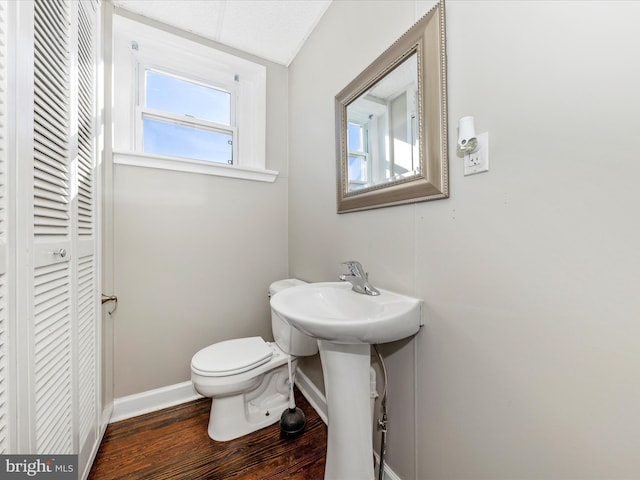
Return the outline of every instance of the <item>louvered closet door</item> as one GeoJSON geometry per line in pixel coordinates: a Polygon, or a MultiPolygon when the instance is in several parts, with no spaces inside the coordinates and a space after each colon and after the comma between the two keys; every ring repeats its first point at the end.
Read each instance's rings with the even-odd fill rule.
{"type": "Polygon", "coordinates": [[[99,282],[97,219],[96,140],[96,104],[97,2],[86,2],[55,0],[35,0],[34,48],[35,52],[34,75],[33,236],[33,248],[31,337],[32,365],[31,445],[34,452],[55,454],[78,453],[81,472],[97,443],[99,413],[99,352],[98,348],[99,282]]]}
{"type": "Polygon", "coordinates": [[[61,1],[35,0],[34,121],[33,192],[33,267],[32,276],[33,312],[31,320],[33,411],[31,446],[39,453],[70,454],[74,451],[73,432],[73,382],[72,261],[76,253],[72,247],[72,176],[72,122],[70,60],[70,3],[61,1]]]}

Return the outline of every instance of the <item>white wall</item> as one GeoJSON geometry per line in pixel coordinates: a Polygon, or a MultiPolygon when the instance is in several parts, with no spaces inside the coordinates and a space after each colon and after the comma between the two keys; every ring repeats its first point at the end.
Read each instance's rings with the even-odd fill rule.
{"type": "MultiPolygon", "coordinates": [[[[271,341],[270,314],[267,293],[270,282],[287,277],[287,69],[246,55],[250,60],[267,66],[267,169],[280,171],[275,184],[122,165],[114,165],[113,207],[114,291],[119,300],[118,308],[110,321],[114,323],[114,395],[120,397],[190,380],[190,359],[196,351],[215,342],[242,336],[260,335],[271,341]]],[[[168,27],[161,27],[195,41],[214,44],[168,27]]],[[[225,51],[242,55],[222,46],[225,51]]]]}
{"type": "MultiPolygon", "coordinates": [[[[461,158],[450,154],[450,199],[345,215],[335,215],[334,114],[333,96],[418,19],[426,4],[409,1],[335,1],[289,69],[289,109],[290,113],[289,274],[315,281],[335,279],[341,261],[354,258],[365,264],[373,284],[424,298],[426,325],[413,341],[385,346],[390,378],[388,463],[404,479],[640,479],[640,227],[637,195],[640,166],[634,146],[640,130],[640,31],[636,27],[640,2],[585,1],[447,1],[447,25],[450,151],[454,152],[458,118],[474,114],[479,132],[489,131],[491,172],[464,178],[461,158]]],[[[302,365],[315,379],[319,375],[316,361],[302,365]]]]}

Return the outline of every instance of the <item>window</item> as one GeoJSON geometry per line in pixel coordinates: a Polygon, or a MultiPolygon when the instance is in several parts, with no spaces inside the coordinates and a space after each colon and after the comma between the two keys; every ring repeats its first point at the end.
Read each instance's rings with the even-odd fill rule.
{"type": "Polygon", "coordinates": [[[366,126],[351,122],[348,125],[348,178],[349,186],[348,191],[353,191],[367,186],[369,176],[368,171],[368,132],[366,126]]]}
{"type": "Polygon", "coordinates": [[[219,87],[177,77],[168,73],[143,68],[140,110],[142,151],[146,153],[214,162],[232,165],[234,156],[233,148],[235,133],[235,126],[232,120],[235,103],[232,93],[233,87],[229,88],[219,87]]]}
{"type": "Polygon", "coordinates": [[[266,169],[266,67],[208,46],[127,18],[114,15],[114,163],[273,182],[279,173],[266,169]]]}

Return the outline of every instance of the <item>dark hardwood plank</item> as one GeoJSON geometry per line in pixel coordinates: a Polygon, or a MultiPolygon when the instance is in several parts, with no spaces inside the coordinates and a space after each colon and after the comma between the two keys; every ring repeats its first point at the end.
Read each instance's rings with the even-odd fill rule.
{"type": "Polygon", "coordinates": [[[167,480],[321,480],[324,474],[326,446],[326,426],[314,410],[296,389],[296,404],[304,411],[307,421],[305,430],[299,437],[289,438],[281,434],[278,423],[238,439],[226,442],[217,442],[210,439],[207,434],[210,399],[198,400],[109,425],[88,479],[93,480],[132,480],[136,479],[167,480]]]}

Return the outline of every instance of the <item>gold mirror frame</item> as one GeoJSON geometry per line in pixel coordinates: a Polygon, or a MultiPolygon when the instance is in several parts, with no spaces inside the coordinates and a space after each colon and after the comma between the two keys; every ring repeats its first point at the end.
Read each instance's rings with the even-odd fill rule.
{"type": "Polygon", "coordinates": [[[444,0],[440,0],[437,4],[335,97],[336,117],[337,183],[337,213],[344,213],[444,198],[448,198],[447,108],[445,14],[444,0]],[[378,184],[354,191],[348,192],[348,163],[347,106],[369,90],[405,60],[417,52],[418,76],[418,93],[419,173],[409,177],[378,184]]]}

